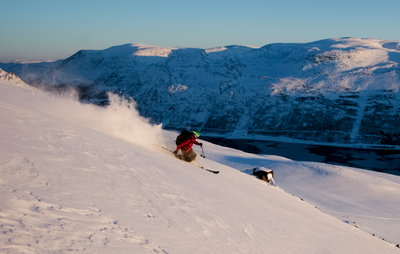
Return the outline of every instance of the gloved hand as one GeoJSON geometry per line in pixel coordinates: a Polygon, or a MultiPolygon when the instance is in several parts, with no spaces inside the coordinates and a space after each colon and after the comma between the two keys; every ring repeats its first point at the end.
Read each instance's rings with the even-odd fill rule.
{"type": "Polygon", "coordinates": [[[176,150],[172,153],[176,156],[178,153],[178,151],[176,150]]]}
{"type": "Polygon", "coordinates": [[[204,145],[201,143],[198,144],[202,147],[204,145]]]}

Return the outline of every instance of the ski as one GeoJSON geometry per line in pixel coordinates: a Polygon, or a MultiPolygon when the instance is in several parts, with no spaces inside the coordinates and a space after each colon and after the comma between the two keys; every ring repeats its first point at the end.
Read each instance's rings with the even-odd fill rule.
{"type": "MultiPolygon", "coordinates": [[[[204,167],[193,164],[190,163],[192,165],[207,171],[212,173],[217,174],[219,173],[219,171],[215,171],[215,170],[208,169],[204,167]]],[[[165,147],[155,144],[153,144],[168,151],[172,153],[173,153],[173,151],[165,147]]],[[[179,159],[178,157],[177,159],[179,159]]],[[[190,162],[186,162],[188,163],[190,162]]]]}
{"type": "Polygon", "coordinates": [[[207,169],[203,167],[197,166],[200,168],[212,173],[217,174],[220,172],[218,171],[207,169]]]}

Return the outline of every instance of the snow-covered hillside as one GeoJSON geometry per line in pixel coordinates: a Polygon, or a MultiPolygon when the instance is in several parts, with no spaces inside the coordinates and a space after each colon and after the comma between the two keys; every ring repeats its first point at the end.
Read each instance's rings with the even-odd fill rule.
{"type": "Polygon", "coordinates": [[[0,252],[5,253],[50,253],[63,252],[94,253],[282,253],[350,253],[355,254],[400,253],[395,245],[399,243],[400,177],[315,163],[294,162],[281,157],[252,155],[203,142],[208,159],[197,158],[197,163],[221,172],[216,175],[174,158],[168,152],[153,145],[155,143],[172,147],[176,133],[164,131],[159,125],[151,125],[136,112],[134,103],[111,96],[109,108],[101,108],[18,88],[8,81],[0,81],[0,218],[0,252]],[[270,168],[275,171],[276,186],[272,186],[240,171],[255,165],[270,168]]]}
{"type": "Polygon", "coordinates": [[[106,92],[111,91],[135,98],[141,115],[152,119],[153,123],[162,123],[165,129],[197,128],[206,133],[233,138],[258,138],[285,137],[302,140],[348,144],[400,144],[400,135],[397,128],[400,124],[399,83],[400,42],[371,39],[343,38],[325,40],[301,44],[272,44],[259,48],[235,45],[210,49],[176,48],[167,48],[138,44],[128,44],[103,50],[83,50],[64,60],[31,64],[13,63],[0,65],[5,71],[12,71],[29,84],[60,91],[74,85],[79,91],[81,99],[101,103],[107,99],[106,92]]]}
{"type": "Polygon", "coordinates": [[[40,93],[40,90],[29,85],[24,82],[12,72],[7,72],[1,69],[0,70],[0,82],[7,84],[23,89],[23,90],[32,92],[37,94],[40,93]]]}

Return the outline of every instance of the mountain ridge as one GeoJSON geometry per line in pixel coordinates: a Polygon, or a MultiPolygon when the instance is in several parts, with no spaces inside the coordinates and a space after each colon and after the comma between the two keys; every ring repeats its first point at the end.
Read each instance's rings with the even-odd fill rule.
{"type": "Polygon", "coordinates": [[[27,83],[37,87],[64,92],[73,87],[78,90],[81,100],[99,104],[107,102],[107,92],[117,93],[135,99],[141,115],[150,118],[153,123],[162,124],[164,129],[196,128],[207,134],[235,138],[286,137],[300,140],[328,143],[355,144],[359,143],[400,145],[400,137],[396,126],[400,124],[399,83],[400,42],[375,39],[342,38],[338,39],[328,39],[307,43],[274,43],[259,48],[237,45],[205,49],[160,47],[140,44],[127,44],[102,50],[82,50],[68,58],[51,63],[33,64],[0,64],[2,68],[14,72],[27,83]]]}

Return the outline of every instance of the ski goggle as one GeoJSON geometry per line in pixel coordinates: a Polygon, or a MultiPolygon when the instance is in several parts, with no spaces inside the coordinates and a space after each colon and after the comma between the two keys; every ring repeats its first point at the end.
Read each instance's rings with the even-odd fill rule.
{"type": "Polygon", "coordinates": [[[194,138],[198,138],[200,135],[201,134],[197,131],[193,131],[192,133],[194,137],[194,138]]]}

